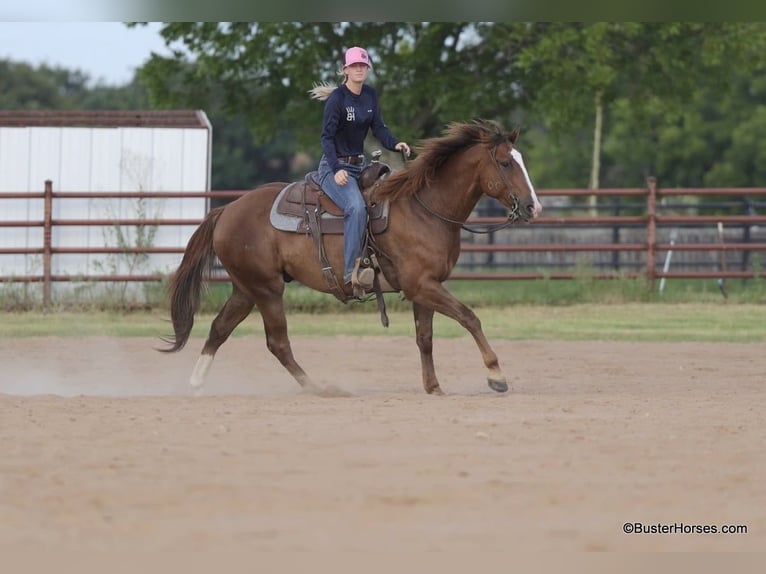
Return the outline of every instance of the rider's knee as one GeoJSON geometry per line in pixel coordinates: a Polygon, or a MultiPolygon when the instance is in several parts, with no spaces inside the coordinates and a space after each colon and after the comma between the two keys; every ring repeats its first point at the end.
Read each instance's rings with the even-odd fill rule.
{"type": "Polygon", "coordinates": [[[365,203],[360,194],[358,199],[353,200],[348,202],[345,211],[351,217],[364,215],[366,208],[365,203]]]}

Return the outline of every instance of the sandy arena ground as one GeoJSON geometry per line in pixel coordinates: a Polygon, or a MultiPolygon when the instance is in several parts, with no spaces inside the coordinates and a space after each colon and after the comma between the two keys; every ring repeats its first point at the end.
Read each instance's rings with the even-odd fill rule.
{"type": "Polygon", "coordinates": [[[227,341],[214,361],[204,397],[193,397],[186,384],[203,342],[196,338],[179,354],[155,353],[156,339],[85,339],[35,338],[0,342],[0,548],[298,550],[761,550],[766,547],[766,353],[761,345],[526,342],[493,342],[514,389],[499,396],[486,387],[484,369],[471,339],[435,341],[435,358],[445,397],[429,397],[422,390],[417,346],[409,338],[293,337],[295,356],[317,382],[339,386],[354,395],[347,398],[322,398],[303,393],[255,335],[227,341]],[[625,522],[677,529],[665,534],[625,534],[625,522]],[[724,525],[746,525],[747,533],[721,534],[724,525]],[[682,531],[704,526],[717,527],[718,534],[682,531]]]}

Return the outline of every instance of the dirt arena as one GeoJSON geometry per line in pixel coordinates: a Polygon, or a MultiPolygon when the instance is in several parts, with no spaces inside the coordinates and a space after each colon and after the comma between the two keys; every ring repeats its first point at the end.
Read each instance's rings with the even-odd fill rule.
{"type": "Polygon", "coordinates": [[[435,341],[436,365],[446,397],[429,397],[422,390],[417,348],[410,338],[292,337],[296,357],[317,382],[344,388],[352,397],[326,398],[303,394],[256,336],[234,337],[222,347],[210,372],[205,396],[193,397],[186,384],[203,342],[196,338],[179,354],[163,355],[152,350],[159,341],[139,338],[35,338],[0,342],[0,548],[259,550],[762,550],[766,545],[766,355],[762,345],[526,342],[494,341],[513,391],[501,396],[488,389],[477,349],[469,338],[435,341]],[[624,523],[672,532],[625,534],[624,523]],[[730,525],[747,527],[747,533],[725,534],[720,531],[730,525]],[[716,527],[718,533],[699,533],[705,527],[716,527]]]}

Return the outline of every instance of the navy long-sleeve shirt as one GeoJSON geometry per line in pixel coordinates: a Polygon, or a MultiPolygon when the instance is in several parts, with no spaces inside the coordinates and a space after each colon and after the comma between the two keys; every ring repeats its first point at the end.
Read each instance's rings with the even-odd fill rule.
{"type": "Polygon", "coordinates": [[[386,149],[393,151],[398,142],[387,127],[382,118],[376,92],[371,86],[364,84],[360,94],[356,95],[343,85],[332,91],[325,103],[321,141],[321,147],[333,172],[337,172],[341,167],[338,157],[360,155],[364,153],[364,142],[369,129],[386,149]]]}

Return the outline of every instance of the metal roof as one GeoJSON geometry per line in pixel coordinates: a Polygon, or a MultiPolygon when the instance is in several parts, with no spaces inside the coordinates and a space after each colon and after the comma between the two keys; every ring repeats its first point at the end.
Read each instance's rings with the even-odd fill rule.
{"type": "Polygon", "coordinates": [[[148,127],[158,128],[162,127],[210,129],[210,124],[206,115],[203,110],[0,110],[0,127],[148,127]]]}

